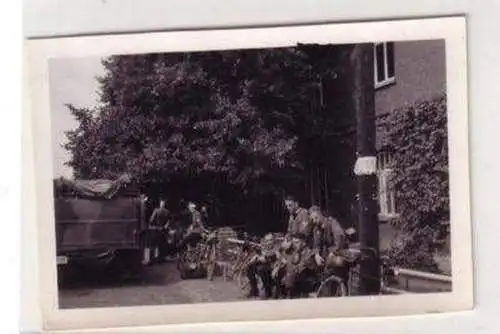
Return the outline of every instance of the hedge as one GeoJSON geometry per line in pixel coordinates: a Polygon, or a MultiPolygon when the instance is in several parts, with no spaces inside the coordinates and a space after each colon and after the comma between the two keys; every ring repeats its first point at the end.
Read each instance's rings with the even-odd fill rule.
{"type": "Polygon", "coordinates": [[[443,94],[432,99],[405,106],[394,111],[389,117],[387,125],[387,135],[393,151],[392,172],[391,181],[396,193],[397,207],[400,218],[394,221],[400,234],[390,251],[396,265],[419,270],[438,271],[433,255],[442,244],[448,233],[447,224],[449,220],[449,188],[448,163],[447,108],[446,95],[443,94]]]}

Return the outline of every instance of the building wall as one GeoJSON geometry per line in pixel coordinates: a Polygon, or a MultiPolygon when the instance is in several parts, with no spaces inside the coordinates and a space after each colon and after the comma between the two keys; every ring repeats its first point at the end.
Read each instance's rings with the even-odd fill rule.
{"type": "Polygon", "coordinates": [[[377,89],[375,96],[375,107],[377,114],[381,114],[388,113],[397,108],[405,104],[421,100],[430,98],[444,90],[446,86],[445,40],[429,40],[424,41],[396,42],[394,46],[395,78],[395,82],[387,86],[377,89]]]}
{"type": "MultiPolygon", "coordinates": [[[[357,190],[356,178],[353,172],[353,168],[356,157],[356,119],[351,99],[336,99],[327,97],[350,96],[352,74],[350,71],[338,73],[338,85],[334,85],[325,89],[326,102],[333,115],[335,127],[331,131],[336,134],[331,137],[331,151],[328,155],[327,163],[328,173],[328,203],[322,206],[338,219],[344,227],[356,225],[357,219],[357,204],[355,199],[357,190]]],[[[395,43],[394,51],[395,69],[395,82],[391,85],[376,89],[375,98],[376,113],[381,116],[407,103],[411,103],[421,99],[428,99],[445,88],[445,48],[444,41],[436,40],[434,41],[400,42],[395,43]]],[[[387,248],[390,242],[394,237],[395,232],[389,224],[385,224],[380,231],[382,248],[387,248]]],[[[384,137],[383,133],[377,130],[377,137],[384,137]]],[[[303,205],[308,206],[312,203],[304,201],[303,205]]],[[[342,61],[349,62],[348,57],[342,61]]]]}
{"type": "MultiPolygon", "coordinates": [[[[430,40],[426,41],[396,42],[394,46],[395,82],[376,90],[375,95],[375,108],[377,116],[377,124],[382,125],[385,120],[383,116],[402,106],[423,100],[427,100],[443,92],[446,88],[446,63],[445,44],[444,40],[430,40]]],[[[397,232],[393,225],[385,223],[380,225],[380,244],[381,250],[388,249],[397,232]]],[[[380,126],[377,130],[377,150],[390,145],[384,132],[384,127],[380,126]]],[[[388,222],[385,216],[381,215],[382,222],[388,222]]]]}

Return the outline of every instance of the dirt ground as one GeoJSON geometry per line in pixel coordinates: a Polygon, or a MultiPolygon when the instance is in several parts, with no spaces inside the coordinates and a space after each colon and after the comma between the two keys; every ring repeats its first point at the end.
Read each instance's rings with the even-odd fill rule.
{"type": "Polygon", "coordinates": [[[174,262],[145,267],[142,282],[134,281],[125,282],[118,280],[106,283],[79,282],[70,286],[62,287],[59,292],[59,302],[60,308],[110,307],[119,306],[158,305],[191,303],[236,301],[244,298],[236,283],[231,281],[224,281],[220,278],[210,281],[206,279],[199,279],[181,280],[174,262]]]}

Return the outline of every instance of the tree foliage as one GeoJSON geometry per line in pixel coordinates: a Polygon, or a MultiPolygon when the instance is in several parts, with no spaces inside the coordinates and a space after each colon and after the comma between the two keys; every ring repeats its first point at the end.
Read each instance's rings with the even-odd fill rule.
{"type": "Polygon", "coordinates": [[[79,123],[79,128],[68,133],[68,148],[73,154],[70,163],[78,176],[87,178],[108,177],[127,171],[141,181],[155,181],[181,174],[222,173],[232,182],[243,182],[250,177],[235,166],[242,161],[251,162],[257,167],[252,170],[257,176],[260,170],[259,165],[285,165],[294,142],[294,137],[287,137],[279,127],[268,128],[256,115],[257,111],[249,102],[245,93],[233,101],[220,92],[203,68],[196,62],[172,60],[169,56],[112,56],[104,62],[107,73],[101,80],[101,107],[92,111],[68,106],[79,123]]]}
{"type": "Polygon", "coordinates": [[[72,166],[76,178],[114,178],[127,171],[146,191],[163,193],[176,191],[180,197],[225,196],[232,199],[247,196],[246,200],[270,193],[281,193],[292,184],[304,182],[304,172],[318,163],[328,150],[329,138],[334,113],[327,111],[325,100],[330,98],[325,89],[336,80],[342,47],[303,45],[292,48],[194,53],[113,56],[102,61],[106,72],[100,79],[100,104],[92,110],[69,105],[69,110],[78,121],[78,128],[67,133],[68,142],[65,147],[73,154],[67,165],[72,166]]]}
{"type": "Polygon", "coordinates": [[[444,94],[430,100],[416,103],[397,110],[391,114],[388,124],[388,140],[392,143],[394,150],[392,185],[395,189],[400,217],[396,222],[401,233],[401,238],[393,250],[395,259],[402,265],[420,266],[428,270],[435,270],[432,258],[434,252],[447,233],[445,229],[449,219],[449,187],[447,120],[446,97],[444,94]]]}

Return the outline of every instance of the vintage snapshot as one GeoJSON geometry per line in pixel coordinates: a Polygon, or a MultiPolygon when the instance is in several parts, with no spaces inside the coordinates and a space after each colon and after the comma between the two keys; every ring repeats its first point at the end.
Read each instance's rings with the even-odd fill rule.
{"type": "Polygon", "coordinates": [[[45,314],[49,328],[69,328],[191,322],[406,314],[471,309],[472,287],[468,181],[465,21],[461,18],[373,23],[69,38],[28,42],[31,85],[30,100],[36,141],[41,279],[45,314]]]}

